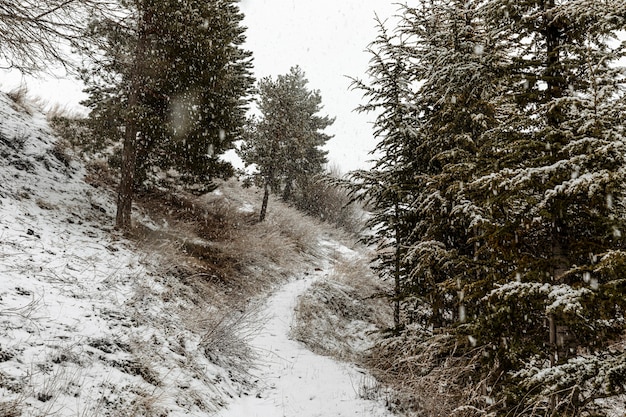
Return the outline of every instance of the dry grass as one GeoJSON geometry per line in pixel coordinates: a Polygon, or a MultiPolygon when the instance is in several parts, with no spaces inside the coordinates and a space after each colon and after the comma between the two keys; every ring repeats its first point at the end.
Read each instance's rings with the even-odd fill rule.
{"type": "Polygon", "coordinates": [[[434,416],[476,417],[486,415],[492,405],[486,389],[486,382],[475,380],[482,356],[487,353],[480,349],[476,349],[465,355],[457,355],[458,350],[468,351],[467,346],[460,349],[460,344],[469,342],[457,340],[454,336],[446,334],[437,334],[431,335],[416,327],[405,329],[401,334],[383,339],[370,353],[368,360],[369,367],[380,382],[393,390],[393,402],[395,410],[411,415],[434,416]]]}
{"type": "Polygon", "coordinates": [[[61,119],[76,120],[80,120],[84,119],[84,115],[74,109],[69,108],[68,106],[57,103],[50,104],[42,100],[41,105],[45,110],[47,119],[51,124],[55,120],[61,119]]]}
{"type": "MultiPolygon", "coordinates": [[[[244,190],[234,181],[223,183],[220,192],[199,197],[181,192],[174,193],[155,190],[139,195],[136,201],[140,209],[132,236],[142,252],[148,254],[143,262],[156,272],[164,289],[158,293],[137,280],[135,293],[128,304],[139,313],[157,300],[161,300],[172,317],[184,325],[189,334],[200,335],[197,346],[210,361],[229,370],[233,379],[243,386],[249,383],[248,371],[253,353],[247,347],[247,339],[258,330],[259,322],[254,301],[305,268],[311,260],[321,255],[319,241],[321,224],[304,216],[296,210],[276,202],[266,221],[259,224],[256,213],[251,213],[250,208],[260,206],[259,195],[252,189],[244,190]]],[[[173,350],[184,356],[189,355],[187,342],[183,339],[170,341],[173,350]]],[[[154,323],[156,327],[167,323],[154,323]]]]}
{"type": "Polygon", "coordinates": [[[54,114],[62,114],[69,116],[76,117],[77,114],[57,104],[52,105],[46,100],[38,96],[32,95],[26,84],[21,84],[6,93],[13,103],[13,108],[18,111],[23,112],[28,115],[33,115],[36,111],[54,114]]]}
{"type": "Polygon", "coordinates": [[[216,287],[219,292],[227,292],[239,298],[248,299],[266,291],[296,272],[305,261],[320,255],[318,242],[321,224],[304,216],[294,209],[276,202],[265,223],[256,222],[256,214],[242,209],[242,205],[258,208],[260,204],[253,190],[245,191],[232,181],[224,184],[223,193],[200,197],[180,192],[174,194],[155,190],[139,196],[138,203],[153,223],[149,225],[138,222],[134,235],[145,251],[161,253],[174,274],[186,281],[200,281],[216,287]]]}
{"type": "Polygon", "coordinates": [[[0,401],[0,417],[18,417],[22,415],[21,409],[18,401],[10,401],[6,402],[0,401]]]}
{"type": "Polygon", "coordinates": [[[388,303],[379,296],[383,290],[376,278],[367,265],[367,261],[361,258],[348,259],[338,254],[333,271],[326,280],[316,282],[307,293],[300,298],[296,311],[293,335],[299,340],[304,342],[313,350],[318,353],[363,364],[366,351],[373,346],[380,334],[380,330],[388,326],[390,319],[390,309],[388,303]]]}
{"type": "Polygon", "coordinates": [[[84,179],[86,183],[96,188],[105,188],[114,189],[117,185],[117,172],[110,167],[104,159],[98,159],[86,163],[85,165],[87,173],[84,179]]]}
{"type": "Polygon", "coordinates": [[[365,213],[362,207],[358,203],[352,202],[348,190],[338,185],[342,175],[338,166],[329,166],[323,175],[319,176],[312,181],[304,191],[299,193],[295,200],[296,206],[304,212],[323,221],[354,235],[358,234],[363,230],[365,223],[365,213]]]}
{"type": "Polygon", "coordinates": [[[29,115],[32,115],[34,110],[32,106],[32,100],[29,99],[29,92],[27,86],[22,84],[13,89],[6,94],[13,102],[13,106],[16,111],[24,112],[29,115]]]}
{"type": "Polygon", "coordinates": [[[407,329],[399,335],[386,335],[382,332],[392,323],[392,313],[390,303],[385,295],[387,288],[381,284],[363,259],[346,259],[338,255],[334,270],[328,279],[313,284],[310,290],[300,298],[296,312],[296,320],[292,335],[318,353],[358,363],[368,368],[376,379],[372,381],[364,381],[360,389],[360,396],[385,402],[391,408],[402,415],[475,417],[481,415],[489,408],[487,392],[482,391],[487,385],[470,379],[475,376],[483,352],[477,350],[468,355],[457,355],[457,351],[468,351],[467,346],[458,350],[459,343],[468,343],[444,334],[433,335],[416,327],[407,329]]]}

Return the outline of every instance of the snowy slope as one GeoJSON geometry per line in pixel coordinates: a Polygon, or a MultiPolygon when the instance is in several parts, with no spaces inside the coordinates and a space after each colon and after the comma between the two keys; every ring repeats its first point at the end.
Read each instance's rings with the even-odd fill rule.
{"type": "MultiPolygon", "coordinates": [[[[123,239],[113,231],[114,195],[94,181],[89,184],[85,167],[64,150],[52,133],[43,114],[15,103],[4,94],[0,96],[0,416],[221,416],[227,417],[279,416],[389,416],[381,404],[359,399],[365,382],[372,380],[364,371],[311,353],[302,344],[288,338],[297,296],[331,267],[331,254],[350,250],[333,242],[319,241],[319,254],[327,268],[308,275],[297,276],[266,302],[253,302],[239,314],[219,302],[191,276],[179,277],[163,253],[123,239]],[[246,361],[249,346],[259,359],[254,364],[246,361]],[[255,314],[255,305],[263,310],[255,314]]],[[[239,210],[249,210],[248,204],[241,200],[239,210]]]]}
{"type": "Polygon", "coordinates": [[[141,252],[111,233],[114,209],[112,195],[84,182],[85,170],[78,162],[72,162],[61,153],[43,115],[33,110],[32,117],[4,94],[0,95],[0,415],[71,416],[209,415],[237,391],[237,384],[230,381],[228,371],[209,361],[202,326],[196,325],[188,317],[200,315],[189,301],[178,297],[167,297],[168,293],[176,294],[180,284],[171,277],[156,275],[157,256],[141,252]]]}
{"type": "Polygon", "coordinates": [[[364,371],[345,363],[340,363],[330,358],[317,355],[308,350],[303,344],[289,338],[298,296],[304,293],[312,283],[328,273],[328,267],[305,276],[284,286],[269,299],[262,315],[268,318],[263,326],[260,333],[251,340],[252,347],[257,351],[259,359],[254,373],[257,379],[262,382],[255,391],[234,400],[226,409],[217,415],[221,417],[343,417],[348,416],[371,417],[389,417],[393,415],[381,403],[363,399],[361,395],[373,379],[364,371]]]}

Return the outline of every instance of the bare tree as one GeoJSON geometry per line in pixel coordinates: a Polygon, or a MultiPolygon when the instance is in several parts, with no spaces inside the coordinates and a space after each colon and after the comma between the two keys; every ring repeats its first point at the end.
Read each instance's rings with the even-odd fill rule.
{"type": "Polygon", "coordinates": [[[83,17],[96,10],[102,11],[111,10],[109,2],[104,0],[0,0],[0,68],[7,69],[15,69],[25,74],[32,74],[49,68],[51,63],[60,64],[67,68],[70,63],[68,52],[72,44],[81,39],[83,17]]]}

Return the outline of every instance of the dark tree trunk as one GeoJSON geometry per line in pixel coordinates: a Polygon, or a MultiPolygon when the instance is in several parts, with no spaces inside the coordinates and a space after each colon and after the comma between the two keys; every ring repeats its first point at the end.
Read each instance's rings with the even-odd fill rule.
{"type": "Polygon", "coordinates": [[[395,294],[393,306],[394,325],[396,330],[400,330],[400,300],[402,296],[401,281],[401,243],[399,219],[399,206],[396,201],[394,208],[395,212],[395,227],[394,231],[395,235],[395,240],[394,279],[394,290],[395,294]]]}
{"type": "Polygon", "coordinates": [[[134,195],[135,173],[137,162],[137,137],[139,133],[137,123],[137,106],[139,102],[140,91],[142,87],[141,78],[143,70],[143,63],[148,40],[147,35],[148,26],[150,19],[150,14],[144,10],[140,10],[140,20],[138,26],[138,32],[139,32],[131,75],[131,82],[127,105],[126,128],[123,146],[122,162],[121,167],[121,176],[118,191],[116,219],[115,228],[122,231],[128,231],[131,227],[132,204],[134,195]]]}
{"type": "Polygon", "coordinates": [[[265,182],[264,189],[264,194],[260,213],[259,220],[261,222],[263,222],[266,216],[267,209],[270,191],[268,182],[265,182]]]}
{"type": "Polygon", "coordinates": [[[282,197],[283,201],[287,202],[290,200],[292,192],[293,187],[291,178],[286,181],[285,187],[283,191],[283,195],[282,197]]]}
{"type": "MultiPolygon", "coordinates": [[[[124,231],[128,231],[131,226],[132,205],[134,190],[136,159],[136,150],[137,146],[136,142],[137,130],[133,119],[127,123],[123,151],[123,156],[121,170],[121,177],[118,191],[116,221],[116,229],[124,231]]],[[[134,106],[136,103],[136,96],[132,92],[129,101],[129,106],[134,106]]]]}
{"type": "MultiPolygon", "coordinates": [[[[546,40],[546,66],[547,100],[562,98],[565,87],[565,76],[561,63],[559,46],[563,36],[561,29],[552,22],[548,21],[553,17],[551,12],[555,5],[555,0],[546,0],[543,5],[545,18],[547,25],[545,34],[546,40]]],[[[567,255],[566,226],[563,221],[562,216],[563,208],[561,204],[556,204],[553,208],[553,223],[550,230],[552,266],[552,278],[556,284],[567,270],[568,264],[567,255]]],[[[550,351],[550,367],[554,367],[560,361],[557,340],[557,318],[552,314],[548,314],[548,332],[550,351]]],[[[546,116],[547,123],[556,130],[560,129],[560,125],[564,121],[563,112],[560,106],[553,106],[546,116]]],[[[554,414],[559,398],[559,394],[552,394],[549,399],[549,407],[552,414],[554,414]]]]}

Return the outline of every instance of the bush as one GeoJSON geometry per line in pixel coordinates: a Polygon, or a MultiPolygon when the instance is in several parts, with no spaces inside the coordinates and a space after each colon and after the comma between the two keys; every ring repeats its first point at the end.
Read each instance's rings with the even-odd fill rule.
{"type": "Polygon", "coordinates": [[[81,155],[89,155],[104,151],[106,144],[96,140],[91,129],[88,124],[86,119],[71,116],[60,115],[56,113],[52,115],[49,114],[48,122],[56,134],[70,145],[73,151],[81,155]]]}
{"type": "Polygon", "coordinates": [[[312,216],[334,225],[351,233],[359,233],[362,229],[364,225],[364,212],[361,206],[351,201],[347,190],[335,184],[341,175],[337,167],[331,167],[326,173],[315,178],[304,189],[300,191],[295,200],[295,206],[300,210],[312,216]]]}

